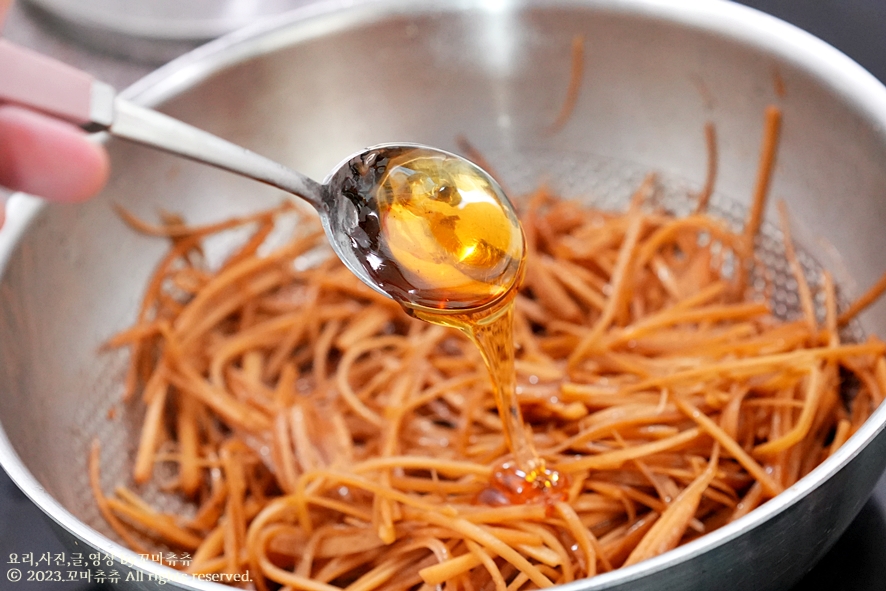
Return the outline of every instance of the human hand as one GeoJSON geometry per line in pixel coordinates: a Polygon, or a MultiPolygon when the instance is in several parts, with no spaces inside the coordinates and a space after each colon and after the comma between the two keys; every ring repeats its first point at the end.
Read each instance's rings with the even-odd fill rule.
{"type": "MultiPolygon", "coordinates": [[[[22,191],[52,200],[67,202],[81,201],[99,192],[106,182],[109,174],[109,161],[107,153],[103,146],[91,141],[83,130],[71,124],[16,105],[0,103],[0,186],[15,191],[22,191]]],[[[13,0],[0,0],[0,28],[11,4],[13,0]]],[[[3,199],[0,195],[0,227],[3,223],[4,215],[3,199]]]]}

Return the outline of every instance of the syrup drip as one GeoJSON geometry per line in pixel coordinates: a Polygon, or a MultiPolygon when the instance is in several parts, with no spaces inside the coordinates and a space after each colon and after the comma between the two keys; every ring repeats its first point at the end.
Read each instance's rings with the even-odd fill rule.
{"type": "Polygon", "coordinates": [[[555,502],[565,497],[566,479],[547,467],[535,449],[517,400],[513,325],[514,304],[525,261],[525,245],[520,225],[499,187],[482,170],[461,159],[419,149],[405,149],[397,154],[376,158],[371,155],[351,166],[362,167],[362,186],[355,185],[344,195],[359,205],[359,224],[363,235],[357,235],[354,245],[369,263],[368,274],[411,315],[425,321],[462,330],[478,347],[488,369],[505,439],[514,459],[495,470],[489,493],[480,497],[494,503],[555,502]],[[359,198],[361,191],[375,190],[374,198],[359,198]]]}

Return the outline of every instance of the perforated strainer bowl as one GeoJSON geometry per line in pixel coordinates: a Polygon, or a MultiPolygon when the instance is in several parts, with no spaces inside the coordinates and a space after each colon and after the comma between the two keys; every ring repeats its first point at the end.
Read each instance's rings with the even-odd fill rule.
{"type": "MultiPolygon", "coordinates": [[[[545,182],[567,196],[582,196],[613,207],[623,203],[646,171],[658,171],[674,204],[702,183],[705,171],[704,123],[714,121],[720,140],[716,204],[739,219],[754,185],[765,105],[778,104],[785,112],[772,198],[787,201],[811,267],[821,261],[834,271],[847,298],[873,282],[886,266],[886,89],[841,53],[791,26],[738,5],[712,0],[463,0],[457,1],[361,0],[318,4],[212,43],[168,65],[129,89],[128,98],[163,110],[321,179],[344,156],[365,146],[390,141],[420,142],[452,150],[461,133],[486,154],[514,195],[545,182]],[[584,80],[572,116],[561,132],[550,132],[569,87],[571,45],[578,34],[585,40],[584,80]]],[[[122,589],[221,589],[216,584],[191,579],[175,582],[173,569],[142,560],[116,540],[100,517],[88,488],[86,457],[92,438],[102,440],[104,489],[127,480],[139,422],[139,409],[119,404],[126,355],[99,351],[102,341],[133,321],[145,282],[165,245],[129,231],[110,208],[116,202],[149,219],[160,209],[179,212],[196,224],[241,214],[278,202],[280,194],[241,178],[110,140],[114,177],[101,197],[81,206],[47,206],[23,196],[14,197],[0,240],[0,462],[19,486],[47,513],[74,553],[96,550],[116,558],[122,589]]],[[[786,492],[744,518],[661,557],[569,586],[577,590],[787,589],[829,548],[862,506],[886,464],[883,407],[837,454],[786,492]]],[[[886,335],[886,308],[880,305],[863,316],[858,330],[886,335]]],[[[776,234],[770,230],[764,257],[780,275],[776,234]]],[[[186,511],[190,507],[150,489],[144,493],[160,506],[186,511]]],[[[794,301],[784,282],[777,300],[787,315],[794,301]]]]}

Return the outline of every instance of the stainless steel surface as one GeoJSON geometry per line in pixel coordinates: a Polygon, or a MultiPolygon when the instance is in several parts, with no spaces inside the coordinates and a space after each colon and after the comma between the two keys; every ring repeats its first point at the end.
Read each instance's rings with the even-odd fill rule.
{"type": "MultiPolygon", "coordinates": [[[[886,89],[841,54],[793,28],[734,5],[711,1],[554,1],[516,5],[478,0],[452,4],[391,2],[359,3],[338,13],[330,4],[304,11],[279,24],[234,34],[146,78],[126,94],[131,99],[164,111],[311,174],[324,174],[342,154],[382,141],[405,140],[450,147],[461,132],[511,174],[504,181],[517,192],[545,179],[569,195],[592,195],[611,202],[624,198],[640,170],[657,169],[677,185],[700,186],[704,173],[703,122],[713,119],[721,137],[719,199],[745,204],[753,183],[764,105],[777,101],[786,114],[773,197],[787,200],[810,252],[832,265],[834,251],[845,291],[852,293],[873,282],[884,267],[872,254],[886,247],[882,224],[886,214],[886,89]],[[565,93],[572,36],[584,34],[588,59],[585,84],[569,126],[556,136],[547,134],[565,93]],[[787,92],[780,98],[773,77],[776,70],[787,92]],[[367,72],[363,59],[386,67],[367,72]]],[[[246,212],[280,199],[280,194],[221,173],[111,141],[115,177],[99,200],[77,207],[44,207],[20,196],[13,200],[8,226],[0,234],[0,335],[0,423],[0,461],[18,485],[67,531],[69,538],[134,561],[135,556],[107,538],[85,486],[85,451],[94,434],[104,441],[106,486],[123,477],[135,416],[125,409],[112,421],[106,416],[119,394],[122,358],[95,353],[100,342],[133,318],[142,284],[163,246],[128,232],[108,208],[115,201],[148,216],[158,207],[179,211],[195,223],[246,212]]],[[[839,535],[863,504],[884,466],[883,407],[836,456],[784,494],[742,520],[660,558],[574,585],[575,589],[784,589],[797,580],[839,535]]],[[[886,315],[882,303],[863,316],[864,329],[886,334],[886,315]]],[[[190,588],[219,588],[204,582],[190,588]]],[[[148,567],[157,576],[169,571],[148,567]]]]}
{"type": "Polygon", "coordinates": [[[123,0],[24,0],[42,12],[61,31],[94,47],[133,59],[154,63],[163,63],[204,42],[235,30],[258,19],[278,16],[311,0],[141,0],[137,2],[123,0]]]}
{"type": "Polygon", "coordinates": [[[3,37],[20,45],[39,51],[56,59],[85,71],[116,88],[125,88],[152,71],[155,67],[90,49],[74,38],[59,35],[54,27],[43,14],[31,9],[29,3],[13,2],[7,14],[2,30],[3,37]]]}

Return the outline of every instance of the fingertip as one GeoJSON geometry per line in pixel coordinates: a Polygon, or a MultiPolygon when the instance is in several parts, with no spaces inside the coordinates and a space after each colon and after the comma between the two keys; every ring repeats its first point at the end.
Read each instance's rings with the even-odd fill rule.
{"type": "Polygon", "coordinates": [[[2,29],[5,19],[5,17],[10,8],[11,8],[12,0],[0,0],[0,29],[2,29]]]}
{"type": "Polygon", "coordinates": [[[66,189],[67,195],[59,193],[58,199],[62,201],[79,202],[87,199],[99,193],[107,183],[110,173],[110,161],[107,151],[104,146],[91,140],[85,134],[81,136],[84,145],[72,146],[72,151],[76,153],[76,157],[80,159],[76,166],[77,172],[71,175],[70,184],[66,189]]]}
{"type": "Polygon", "coordinates": [[[0,107],[0,184],[12,189],[58,201],[69,202],[81,201],[99,192],[107,181],[110,169],[109,158],[104,146],[93,142],[85,132],[74,126],[19,107],[6,105],[0,107]]]}

